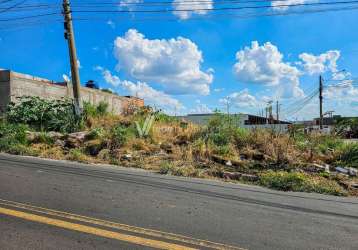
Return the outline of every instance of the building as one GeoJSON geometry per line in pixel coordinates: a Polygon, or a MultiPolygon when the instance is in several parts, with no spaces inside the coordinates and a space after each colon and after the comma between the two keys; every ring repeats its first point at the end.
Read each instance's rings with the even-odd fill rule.
{"type": "MultiPolygon", "coordinates": [[[[249,114],[238,113],[240,114],[230,114],[233,124],[238,127],[250,129],[257,128],[262,128],[273,129],[279,131],[287,131],[290,124],[290,122],[273,120],[268,118],[249,114]]],[[[180,116],[179,118],[189,121],[196,124],[203,125],[207,125],[209,121],[215,114],[213,113],[209,113],[205,114],[189,114],[185,116],[180,116]]]]}
{"type": "MultiPolygon", "coordinates": [[[[52,99],[71,98],[73,94],[71,85],[65,82],[56,82],[41,78],[15,72],[8,70],[0,70],[0,113],[3,113],[10,102],[16,101],[17,97],[26,96],[36,96],[47,99],[52,99]]],[[[109,111],[118,114],[126,113],[128,109],[135,107],[144,107],[144,99],[131,96],[119,96],[115,94],[102,91],[98,89],[85,87],[81,87],[81,97],[82,101],[87,101],[97,106],[101,102],[107,102],[109,111]]]]}

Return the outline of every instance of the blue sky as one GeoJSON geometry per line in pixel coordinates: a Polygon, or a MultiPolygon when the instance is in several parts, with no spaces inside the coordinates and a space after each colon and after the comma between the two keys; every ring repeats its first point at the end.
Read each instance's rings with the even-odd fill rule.
{"type": "MultiPolygon", "coordinates": [[[[344,84],[344,87],[325,89],[324,111],[334,110],[336,114],[349,115],[358,115],[358,87],[350,79],[358,77],[358,34],[355,29],[358,18],[358,10],[268,17],[238,18],[227,16],[211,18],[211,13],[196,13],[186,16],[170,13],[166,16],[171,20],[145,20],[135,13],[120,18],[114,14],[95,14],[101,20],[74,21],[78,56],[81,65],[80,72],[82,83],[92,78],[103,88],[111,88],[121,95],[137,95],[144,98],[147,103],[163,109],[170,113],[194,113],[209,112],[217,108],[225,109],[227,102],[231,112],[246,112],[257,114],[265,107],[267,102],[279,100],[282,105],[282,117],[289,119],[318,117],[318,97],[314,97],[310,102],[305,102],[313,90],[318,89],[318,77],[321,73],[325,79],[335,79],[326,84],[344,84]],[[295,110],[303,103],[307,104],[300,111],[295,110]],[[297,102],[296,106],[291,104],[297,102]]],[[[62,80],[62,74],[69,74],[69,67],[67,45],[63,37],[63,26],[61,22],[42,23],[37,26],[21,26],[25,23],[0,22],[0,68],[5,68],[54,80],[62,80]]],[[[292,7],[285,9],[273,9],[272,12],[289,12],[292,7]]],[[[129,9],[123,5],[106,8],[129,9]]],[[[28,3],[43,3],[47,1],[28,1],[28,3]]],[[[237,11],[228,14],[242,14],[237,11]]],[[[81,14],[74,12],[74,18],[81,14]]],[[[9,14],[13,17],[20,14],[9,14]]],[[[215,8],[215,2],[210,6],[215,8]]]]}

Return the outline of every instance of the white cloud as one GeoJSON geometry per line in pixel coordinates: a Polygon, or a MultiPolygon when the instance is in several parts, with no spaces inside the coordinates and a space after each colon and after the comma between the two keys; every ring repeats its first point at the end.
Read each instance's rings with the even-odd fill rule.
{"type": "Polygon", "coordinates": [[[121,80],[118,76],[112,75],[110,71],[98,66],[94,69],[101,71],[103,77],[105,81],[115,87],[120,87],[125,90],[130,94],[128,95],[136,96],[144,99],[145,103],[155,106],[169,112],[172,110],[180,109],[184,106],[176,99],[165,93],[154,89],[144,82],[140,82],[134,83],[130,81],[125,80],[121,80]]]}
{"type": "Polygon", "coordinates": [[[174,0],[172,4],[174,10],[173,14],[177,16],[181,19],[184,20],[190,18],[193,14],[204,15],[208,13],[212,8],[213,10],[213,3],[215,3],[211,0],[205,1],[190,1],[190,2],[186,0],[174,0]],[[184,11],[186,10],[195,10],[193,11],[184,11]]]}
{"type": "Polygon", "coordinates": [[[287,97],[298,97],[303,96],[303,92],[299,85],[299,79],[301,72],[294,66],[289,63],[283,62],[283,55],[281,54],[276,46],[268,42],[260,46],[257,41],[253,41],[250,47],[246,47],[236,53],[236,58],[238,61],[233,67],[236,78],[240,81],[246,83],[255,83],[270,86],[278,86],[277,90],[279,95],[287,97]]]}
{"type": "Polygon", "coordinates": [[[262,104],[262,103],[258,101],[256,97],[250,94],[248,89],[244,89],[244,90],[237,92],[235,92],[231,94],[226,97],[219,100],[220,103],[226,105],[228,104],[236,107],[243,108],[253,107],[257,107],[262,104]]]}
{"type": "Polygon", "coordinates": [[[192,114],[202,114],[211,113],[213,112],[212,109],[211,109],[206,105],[208,104],[201,103],[201,101],[200,100],[196,100],[196,106],[188,111],[192,114]]]}
{"type": "Polygon", "coordinates": [[[288,9],[290,7],[286,5],[292,5],[303,4],[309,2],[314,2],[311,0],[286,0],[284,1],[273,1],[271,2],[271,6],[273,6],[275,10],[284,11],[288,9]],[[281,6],[284,5],[286,6],[281,6]]]}
{"type": "Polygon", "coordinates": [[[217,92],[221,92],[225,90],[224,88],[216,88],[212,91],[217,92]]]}
{"type": "Polygon", "coordinates": [[[115,29],[116,25],[115,24],[112,20],[108,20],[106,24],[108,25],[113,29],[115,29]]]}
{"type": "Polygon", "coordinates": [[[337,61],[340,57],[340,51],[336,50],[331,50],[316,56],[312,54],[306,53],[299,54],[299,58],[303,61],[302,65],[305,71],[306,72],[311,75],[316,74],[322,73],[327,71],[336,72],[337,70],[337,61]]]}
{"type": "Polygon", "coordinates": [[[159,40],[160,39],[148,40],[145,36],[134,29],[129,29],[123,37],[119,37],[115,40],[114,53],[118,63],[116,69],[125,71],[134,78],[141,81],[158,83],[162,85],[166,93],[175,94],[193,94],[208,95],[210,92],[210,85],[213,80],[212,68],[205,72],[201,70],[201,64],[203,61],[202,52],[198,49],[197,45],[190,40],[182,37],[174,38],[166,40],[165,39],[159,40]]]}
{"type": "Polygon", "coordinates": [[[136,6],[136,4],[145,2],[142,0],[121,0],[119,3],[119,7],[126,8],[129,10],[134,10],[136,6]]]}
{"type": "Polygon", "coordinates": [[[358,88],[354,87],[353,82],[355,81],[351,80],[344,80],[339,83],[332,86],[326,88],[323,93],[325,99],[336,100],[342,102],[357,102],[358,100],[358,88]]]}

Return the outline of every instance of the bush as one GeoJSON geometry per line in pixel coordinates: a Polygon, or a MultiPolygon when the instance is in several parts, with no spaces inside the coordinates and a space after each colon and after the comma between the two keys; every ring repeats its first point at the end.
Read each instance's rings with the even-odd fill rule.
{"type": "Polygon", "coordinates": [[[109,104],[107,102],[101,101],[97,106],[92,104],[89,102],[83,102],[83,114],[86,119],[92,117],[99,117],[104,116],[108,114],[108,108],[109,104]]]}
{"type": "Polygon", "coordinates": [[[105,102],[101,101],[96,108],[97,113],[99,116],[103,116],[107,114],[109,112],[107,111],[109,106],[107,102],[105,102]]]}
{"type": "Polygon", "coordinates": [[[83,152],[81,149],[75,148],[76,149],[71,149],[68,154],[67,157],[68,160],[82,162],[87,163],[88,161],[87,157],[83,152]]]}
{"type": "Polygon", "coordinates": [[[66,99],[56,100],[46,100],[39,97],[24,96],[19,98],[19,101],[15,103],[10,103],[6,115],[7,120],[12,123],[19,123],[26,124],[37,130],[44,131],[52,131],[71,132],[76,131],[79,127],[81,122],[81,118],[75,115],[73,106],[71,100],[66,99]]]}
{"type": "Polygon", "coordinates": [[[14,150],[18,145],[27,145],[26,132],[29,128],[25,125],[17,124],[12,124],[4,122],[0,122],[0,151],[4,151],[7,152],[10,150],[14,150]]]}
{"type": "Polygon", "coordinates": [[[46,132],[42,132],[38,134],[39,135],[35,137],[37,138],[32,142],[35,143],[42,143],[50,145],[55,143],[54,139],[49,136],[46,132]]]}
{"type": "Polygon", "coordinates": [[[89,140],[99,139],[103,137],[105,133],[104,129],[102,128],[95,128],[93,129],[86,135],[86,139],[89,140]]]}
{"type": "Polygon", "coordinates": [[[288,172],[280,171],[276,172],[272,171],[269,171],[264,173],[260,174],[260,184],[267,187],[279,190],[287,191],[308,192],[314,192],[327,194],[340,195],[346,195],[346,193],[335,181],[327,179],[323,177],[319,176],[311,176],[307,174],[295,172],[288,172]]]}
{"type": "Polygon", "coordinates": [[[118,148],[124,145],[127,141],[131,134],[130,128],[125,127],[121,125],[117,125],[116,127],[112,128],[111,134],[111,138],[112,148],[118,148]]]}
{"type": "Polygon", "coordinates": [[[327,153],[331,150],[335,150],[343,146],[343,141],[338,138],[334,136],[322,136],[317,140],[319,141],[318,150],[322,153],[326,154],[327,153]]]}
{"type": "Polygon", "coordinates": [[[338,162],[340,164],[342,164],[348,167],[351,167],[358,168],[358,143],[353,143],[355,144],[349,144],[343,147],[343,149],[340,158],[338,162]]]}

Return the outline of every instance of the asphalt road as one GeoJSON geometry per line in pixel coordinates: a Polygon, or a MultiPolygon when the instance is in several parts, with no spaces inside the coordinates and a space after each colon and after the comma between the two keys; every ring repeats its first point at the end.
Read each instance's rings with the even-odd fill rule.
{"type": "Polygon", "coordinates": [[[317,249],[358,249],[358,199],[299,193],[284,193],[258,187],[207,180],[191,179],[159,175],[139,170],[105,166],[97,166],[16,156],[0,155],[0,249],[153,249],[157,248],[176,249],[317,249]]]}

